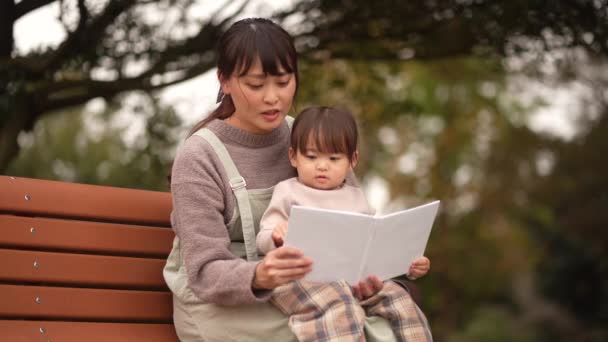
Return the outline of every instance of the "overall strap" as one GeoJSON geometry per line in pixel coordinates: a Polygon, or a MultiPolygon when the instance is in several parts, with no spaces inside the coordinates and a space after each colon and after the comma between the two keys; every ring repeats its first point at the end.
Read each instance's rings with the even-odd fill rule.
{"type": "Polygon", "coordinates": [[[256,245],[256,237],[251,206],[250,204],[245,180],[240,174],[228,152],[225,146],[213,132],[207,128],[202,128],[193,134],[205,139],[209,143],[216,153],[223,164],[228,176],[230,186],[236,198],[240,214],[244,240],[246,255],[248,261],[254,261],[259,260],[256,245]]]}

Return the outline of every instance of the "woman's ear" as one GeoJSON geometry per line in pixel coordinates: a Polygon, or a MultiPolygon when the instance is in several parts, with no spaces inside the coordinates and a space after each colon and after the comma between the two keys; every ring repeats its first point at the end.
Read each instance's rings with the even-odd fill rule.
{"type": "Polygon", "coordinates": [[[290,147],[289,150],[289,157],[291,165],[295,168],[297,168],[297,161],[296,157],[297,153],[294,151],[292,147],[290,147]]]}
{"type": "Polygon", "coordinates": [[[220,88],[223,94],[227,95],[230,94],[230,87],[227,81],[223,75],[222,75],[219,70],[217,73],[218,80],[220,84],[220,88]]]}
{"type": "Polygon", "coordinates": [[[359,159],[359,153],[357,149],[353,154],[351,161],[351,169],[354,169],[358,163],[359,159]]]}

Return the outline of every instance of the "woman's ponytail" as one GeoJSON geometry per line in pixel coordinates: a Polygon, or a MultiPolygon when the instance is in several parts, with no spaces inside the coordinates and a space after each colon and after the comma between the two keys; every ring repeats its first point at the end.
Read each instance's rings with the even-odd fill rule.
{"type": "MultiPolygon", "coordinates": [[[[229,95],[224,95],[221,100],[219,106],[204,119],[197,123],[189,132],[188,137],[191,136],[210,122],[216,119],[226,119],[234,113],[235,109],[234,103],[229,95]]],[[[172,163],[167,176],[167,183],[169,191],[171,189],[172,167],[172,163]]]]}
{"type": "Polygon", "coordinates": [[[191,130],[188,135],[188,137],[192,135],[197,131],[202,128],[210,122],[216,119],[222,120],[227,118],[233,114],[235,110],[234,103],[229,95],[224,95],[221,100],[219,106],[205,118],[196,124],[191,130]]]}

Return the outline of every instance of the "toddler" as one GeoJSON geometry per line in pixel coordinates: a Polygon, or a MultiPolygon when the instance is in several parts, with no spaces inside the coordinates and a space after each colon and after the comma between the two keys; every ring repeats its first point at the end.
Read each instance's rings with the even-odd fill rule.
{"type": "MultiPolygon", "coordinates": [[[[358,133],[355,120],[350,112],[331,107],[310,107],[298,115],[293,125],[289,153],[290,162],[297,170],[298,176],[276,184],[271,201],[261,220],[256,242],[258,250],[264,254],[282,245],[288,228],[287,224],[291,206],[296,205],[373,214],[374,210],[369,205],[352,172],[358,161],[359,156],[357,148],[358,133]]],[[[372,276],[351,287],[345,282],[315,283],[304,281],[291,282],[274,290],[271,302],[289,317],[289,327],[300,341],[364,341],[364,322],[366,316],[381,316],[389,322],[397,338],[401,341],[433,341],[426,318],[404,287],[392,281],[381,282],[377,277],[372,276]]],[[[430,261],[424,256],[413,262],[407,273],[410,279],[422,276],[428,272],[430,261]]]]}

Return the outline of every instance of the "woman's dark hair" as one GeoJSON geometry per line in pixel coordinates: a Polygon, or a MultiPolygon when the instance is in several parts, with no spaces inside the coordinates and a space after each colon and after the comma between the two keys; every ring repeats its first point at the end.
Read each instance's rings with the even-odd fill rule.
{"type": "Polygon", "coordinates": [[[294,152],[306,153],[310,138],[318,151],[324,153],[343,153],[347,155],[351,164],[357,150],[358,131],[355,119],[349,111],[331,107],[316,106],[305,109],[298,115],[293,124],[290,145],[294,152]]]}
{"type": "MultiPolygon", "coordinates": [[[[217,64],[218,72],[222,77],[229,78],[237,71],[239,76],[245,75],[258,57],[259,57],[264,73],[276,76],[280,75],[280,66],[286,73],[294,73],[297,91],[299,78],[297,66],[297,56],[292,37],[278,25],[268,19],[260,18],[248,18],[236,22],[221,36],[217,48],[217,64]]],[[[225,119],[232,115],[236,109],[230,95],[219,94],[221,101],[218,107],[205,118],[194,126],[189,135],[191,135],[214,119],[225,119]]]]}
{"type": "MultiPolygon", "coordinates": [[[[227,31],[222,34],[217,45],[217,66],[219,74],[225,78],[231,77],[237,71],[239,76],[245,75],[258,57],[264,73],[276,76],[280,76],[280,67],[285,72],[294,73],[296,85],[296,94],[299,83],[299,77],[297,65],[297,56],[292,37],[278,25],[268,19],[260,18],[248,18],[233,23],[227,31]]],[[[219,99],[220,105],[204,119],[194,126],[187,136],[190,136],[214,119],[225,119],[231,116],[235,110],[234,103],[229,95],[224,95],[220,89],[219,99]]],[[[171,170],[167,177],[170,189],[171,179],[171,170]]]]}

